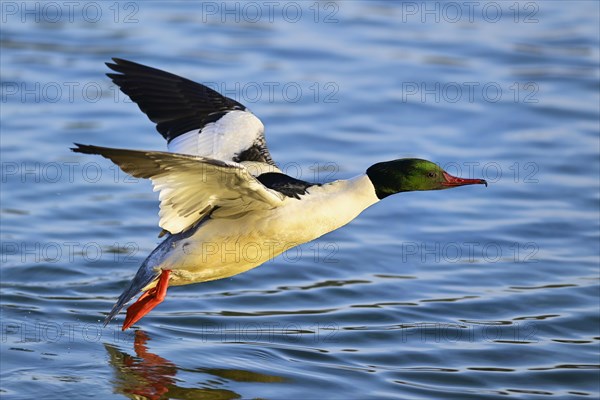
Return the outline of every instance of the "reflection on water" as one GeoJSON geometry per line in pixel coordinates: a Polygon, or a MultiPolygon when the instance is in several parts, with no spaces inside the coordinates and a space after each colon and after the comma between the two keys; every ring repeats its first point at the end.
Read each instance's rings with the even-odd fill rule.
{"type": "MultiPolygon", "coordinates": [[[[133,348],[135,355],[131,355],[110,344],[104,344],[109,356],[109,361],[115,372],[115,377],[113,381],[115,392],[123,394],[130,398],[165,399],[169,398],[184,399],[209,399],[220,400],[241,398],[240,395],[229,390],[213,388],[222,381],[277,383],[285,381],[282,377],[267,375],[245,370],[204,368],[187,369],[187,372],[192,372],[197,374],[199,380],[205,384],[199,383],[201,388],[186,387],[178,385],[179,381],[176,377],[178,368],[174,363],[148,350],[149,335],[141,330],[136,330],[133,348]]],[[[201,362],[202,358],[200,354],[197,359],[201,362]]]]}
{"type": "Polygon", "coordinates": [[[177,367],[171,362],[155,354],[149,352],[146,345],[149,339],[148,335],[142,331],[136,331],[133,349],[136,352],[134,357],[125,352],[121,352],[115,347],[105,343],[105,347],[110,357],[110,363],[114,368],[116,375],[114,382],[116,392],[124,394],[132,398],[139,396],[151,399],[157,399],[163,397],[175,384],[175,376],[177,372],[177,367]]]}

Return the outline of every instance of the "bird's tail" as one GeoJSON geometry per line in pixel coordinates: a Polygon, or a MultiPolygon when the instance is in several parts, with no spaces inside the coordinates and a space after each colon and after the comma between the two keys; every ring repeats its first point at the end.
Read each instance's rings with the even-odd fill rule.
{"type": "Polygon", "coordinates": [[[141,266],[133,280],[129,284],[128,286],[121,295],[104,321],[104,327],[122,310],[125,305],[145,287],[158,278],[160,274],[155,272],[150,269],[141,266]]]}
{"type": "Polygon", "coordinates": [[[127,303],[141,291],[160,276],[161,270],[154,268],[161,264],[171,247],[172,237],[169,235],[146,259],[139,268],[135,276],[120,296],[110,312],[104,321],[104,327],[120,312],[127,303]]]}

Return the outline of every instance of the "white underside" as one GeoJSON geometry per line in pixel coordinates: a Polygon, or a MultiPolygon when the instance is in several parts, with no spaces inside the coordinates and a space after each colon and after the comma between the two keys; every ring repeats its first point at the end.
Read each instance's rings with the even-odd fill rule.
{"type": "Polygon", "coordinates": [[[300,200],[287,198],[281,206],[267,210],[252,211],[236,219],[210,219],[189,238],[177,242],[175,246],[155,268],[171,270],[170,285],[182,285],[224,278],[249,270],[298,245],[313,240],[346,224],[354,219],[365,209],[378,201],[373,185],[366,175],[361,175],[349,180],[339,181],[310,188],[308,194],[302,196],[300,200]]]}

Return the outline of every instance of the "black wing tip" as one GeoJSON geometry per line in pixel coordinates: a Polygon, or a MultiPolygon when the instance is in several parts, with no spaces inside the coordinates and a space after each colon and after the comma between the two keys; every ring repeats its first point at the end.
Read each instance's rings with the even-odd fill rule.
{"type": "Polygon", "coordinates": [[[70,150],[77,153],[90,154],[99,154],[99,148],[98,146],[90,145],[86,145],[78,143],[74,143],[75,147],[71,147],[70,150]]]}
{"type": "Polygon", "coordinates": [[[157,74],[173,75],[174,77],[182,79],[181,77],[172,74],[165,71],[132,61],[116,57],[111,58],[112,62],[105,62],[105,65],[112,70],[119,73],[124,74],[134,72],[141,73],[145,72],[146,73],[157,74]]]}
{"type": "Polygon", "coordinates": [[[108,73],[107,74],[110,78],[114,80],[114,77],[118,77],[122,76],[128,72],[130,72],[135,69],[140,70],[145,70],[151,69],[151,67],[131,61],[120,58],[114,57],[110,59],[114,62],[105,62],[105,65],[113,71],[114,71],[120,74],[108,73]]]}
{"type": "Polygon", "coordinates": [[[79,143],[74,142],[73,144],[77,147],[70,147],[70,150],[74,152],[82,152],[82,148],[83,148],[87,145],[83,145],[79,143]]]}
{"type": "Polygon", "coordinates": [[[105,63],[109,68],[113,69],[113,67],[117,67],[120,65],[125,65],[129,63],[134,64],[136,64],[134,62],[120,58],[116,57],[111,57],[112,62],[105,62],[105,63]]]}
{"type": "Polygon", "coordinates": [[[140,66],[143,64],[139,64],[135,62],[121,58],[115,57],[111,57],[112,63],[110,62],[106,62],[105,64],[110,67],[115,66],[122,66],[131,65],[140,66]]]}

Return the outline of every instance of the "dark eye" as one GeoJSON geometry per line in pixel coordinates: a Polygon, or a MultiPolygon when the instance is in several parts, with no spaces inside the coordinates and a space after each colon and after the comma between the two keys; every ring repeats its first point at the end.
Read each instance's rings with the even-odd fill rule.
{"type": "Polygon", "coordinates": [[[436,176],[436,173],[432,172],[430,172],[426,175],[431,178],[432,178],[436,176]]]}

